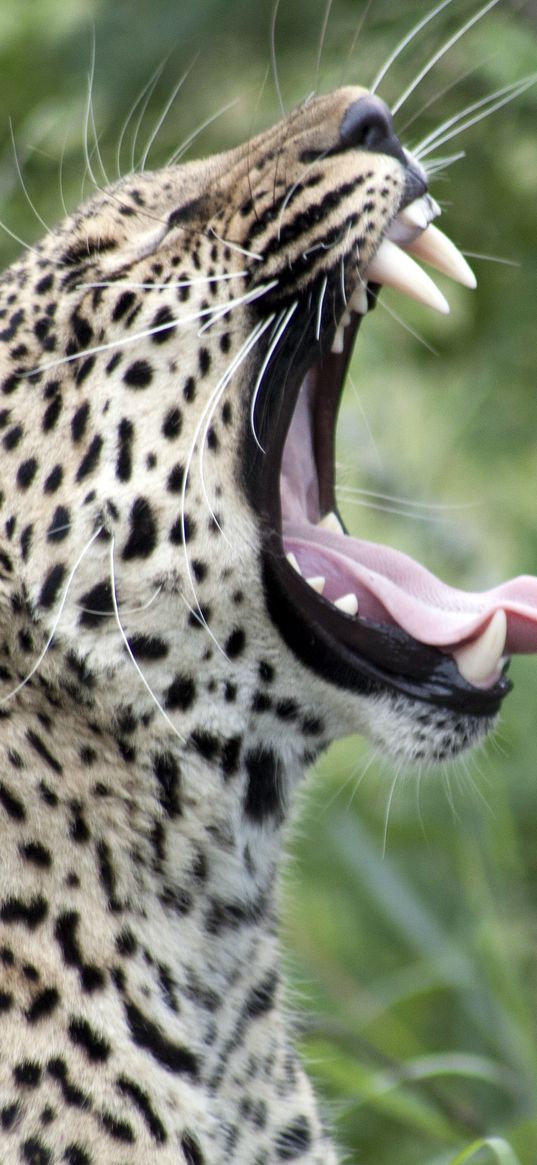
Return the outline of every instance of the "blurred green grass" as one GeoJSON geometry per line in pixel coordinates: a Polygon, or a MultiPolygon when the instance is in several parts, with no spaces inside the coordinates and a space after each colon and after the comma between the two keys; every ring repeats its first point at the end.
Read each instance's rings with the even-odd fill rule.
{"type": "MultiPolygon", "coordinates": [[[[474,758],[441,772],[395,774],[357,738],[340,743],[322,762],[302,800],[285,879],[285,937],[292,1009],[297,1012],[303,1052],[350,1159],[378,1165],[461,1165],[465,1162],[534,1165],[537,1161],[537,844],[537,668],[531,660],[516,660],[511,669],[516,688],[506,704],[497,736],[474,758]]],[[[439,178],[432,190],[444,208],[446,231],[465,250],[503,257],[508,265],[477,258],[478,292],[445,286],[453,312],[448,321],[386,293],[362,331],[345,400],[338,450],[341,507],[352,532],[400,546],[458,585],[485,587],[512,573],[537,572],[535,436],[537,432],[535,305],[537,301],[535,95],[532,90],[470,131],[459,142],[468,155],[439,178]],[[365,489],[409,502],[372,501],[365,489]]],[[[0,10],[0,216],[7,229],[0,242],[5,263],[21,248],[9,232],[30,243],[91,189],[84,152],[88,73],[96,40],[88,152],[98,179],[114,175],[140,158],[179,77],[189,71],[150,151],[149,164],[158,165],[217,110],[225,111],[202,132],[189,154],[226,148],[273,121],[280,113],[270,66],[272,1],[254,5],[244,0],[199,0],[197,4],[142,0],[5,0],[0,10]],[[154,88],[132,108],[154,74],[154,88]]],[[[334,0],[321,46],[325,0],[280,0],[275,41],[281,91],[287,108],[319,85],[324,91],[344,81],[368,84],[394,45],[428,9],[421,3],[376,0],[355,43],[366,5],[356,0],[334,0]]],[[[534,8],[504,1],[438,64],[407,104],[410,117],[444,90],[403,136],[410,147],[446,116],[536,69],[537,28],[534,8]]],[[[380,93],[391,102],[441,44],[478,9],[460,0],[427,29],[390,72],[380,93]]]]}

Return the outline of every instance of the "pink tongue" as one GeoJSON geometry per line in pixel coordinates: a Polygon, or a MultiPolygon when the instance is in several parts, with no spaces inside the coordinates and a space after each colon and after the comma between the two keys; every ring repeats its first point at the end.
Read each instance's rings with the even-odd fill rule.
{"type": "Polygon", "coordinates": [[[498,609],[504,609],[508,619],[507,653],[537,652],[537,577],[522,576],[483,593],[470,593],[448,586],[425,568],[403,553],[384,546],[325,531],[299,521],[285,521],[283,530],[285,551],[294,553],[305,578],[322,575],[327,580],[323,594],[330,602],[351,591],[358,596],[360,616],[397,624],[420,642],[446,648],[478,636],[498,609]]]}

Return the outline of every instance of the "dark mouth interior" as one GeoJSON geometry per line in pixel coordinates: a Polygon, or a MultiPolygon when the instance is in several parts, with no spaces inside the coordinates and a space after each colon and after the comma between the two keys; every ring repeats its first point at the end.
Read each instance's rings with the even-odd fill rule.
{"type": "MultiPolygon", "coordinates": [[[[323,594],[318,594],[286,559],[286,533],[295,523],[306,527],[311,543],[317,543],[322,560],[324,541],[330,542],[330,534],[319,536],[315,525],[323,516],[336,509],[334,473],[335,429],[344,380],[361,319],[358,315],[346,329],[343,353],[322,352],[331,342],[332,336],[307,344],[308,327],[294,330],[295,344],[276,357],[263,385],[265,402],[262,456],[257,448],[248,477],[264,519],[265,539],[264,566],[266,601],[272,617],[288,645],[312,670],[342,687],[361,692],[385,691],[387,687],[412,697],[474,715],[492,716],[511,686],[504,674],[486,690],[474,687],[463,678],[452,655],[420,641],[408,633],[370,598],[360,596],[359,615],[352,617],[335,608],[329,582],[323,594]]],[[[368,287],[371,306],[379,288],[368,287]]],[[[312,569],[304,572],[306,576],[321,573],[312,562],[312,569]]],[[[339,581],[339,595],[345,590],[339,581]]]]}

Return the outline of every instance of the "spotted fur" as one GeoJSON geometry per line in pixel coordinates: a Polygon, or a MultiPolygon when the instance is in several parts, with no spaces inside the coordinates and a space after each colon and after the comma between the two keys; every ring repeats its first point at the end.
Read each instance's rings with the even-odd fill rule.
{"type": "Polygon", "coordinates": [[[230,153],[156,173],[135,174],[97,195],[10,268],[0,283],[1,407],[0,679],[1,683],[0,1136],[2,1165],[266,1165],[288,1161],[335,1165],[336,1157],[291,1042],[282,1002],[276,930],[277,876],[283,826],[303,771],[331,739],[358,728],[394,755],[432,759],[456,753],[481,733],[483,722],[379,689],[356,695],[308,669],[284,641],[268,610],[261,568],[263,520],[247,487],[246,447],[255,374],[267,342],[263,324],[297,297],[312,297],[326,273],[365,269],[400,204],[404,172],[398,159],[363,149],[335,150],[344,113],[363,91],[346,89],[306,104],[266,133],[230,153]]]}

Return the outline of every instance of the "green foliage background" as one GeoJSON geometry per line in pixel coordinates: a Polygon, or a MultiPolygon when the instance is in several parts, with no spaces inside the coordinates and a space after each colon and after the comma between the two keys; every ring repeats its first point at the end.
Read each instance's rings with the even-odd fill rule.
{"type": "MultiPolygon", "coordinates": [[[[286,880],[285,940],[292,991],[296,991],[304,1051],[350,1159],[376,1165],[444,1165],[465,1160],[537,1163],[537,780],[537,665],[518,659],[511,667],[516,689],[507,703],[496,739],[479,756],[442,773],[396,774],[356,739],[341,743],[323,761],[302,806],[286,880]]],[[[340,426],[341,504],[351,531],[405,548],[451,581],[477,589],[513,573],[537,572],[535,306],[537,302],[535,90],[530,89],[512,104],[471,129],[443,152],[466,149],[466,157],[441,175],[432,190],[445,209],[445,229],[464,250],[503,257],[508,264],[475,259],[479,290],[445,288],[453,308],[447,321],[388,293],[362,331],[340,426]],[[409,502],[370,509],[357,489],[380,492],[409,502]]],[[[271,0],[3,0],[0,11],[0,215],[6,228],[0,242],[6,264],[21,249],[12,234],[29,243],[92,188],[84,147],[97,182],[139,163],[155,129],[147,165],[158,165],[208,119],[218,115],[198,136],[188,156],[230,146],[278,117],[279,106],[270,59],[271,0]],[[95,43],[91,114],[87,115],[87,80],[95,43]],[[161,126],[158,121],[181,75],[186,77],[161,126]],[[139,97],[153,76],[154,88],[139,97]]],[[[334,0],[322,40],[325,0],[281,0],[276,23],[276,57],[283,102],[287,108],[317,87],[324,91],[344,81],[369,84],[395,43],[428,11],[425,4],[374,0],[357,37],[365,6],[361,0],[334,0]]],[[[503,1],[437,64],[403,108],[396,125],[420,115],[402,136],[410,147],[442,119],[536,69],[536,8],[503,1]]],[[[386,78],[380,94],[392,102],[441,43],[478,10],[466,0],[455,0],[405,52],[386,78]]]]}

